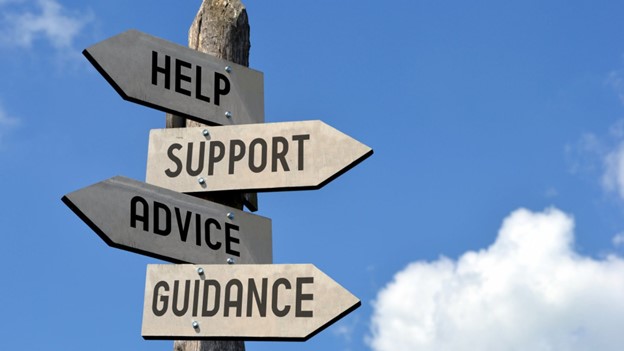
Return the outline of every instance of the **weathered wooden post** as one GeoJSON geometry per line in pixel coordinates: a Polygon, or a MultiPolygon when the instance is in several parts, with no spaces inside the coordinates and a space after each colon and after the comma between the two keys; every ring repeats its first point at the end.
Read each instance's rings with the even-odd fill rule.
{"type": "MultiPolygon", "coordinates": [[[[249,66],[250,30],[246,9],[240,0],[204,0],[189,30],[189,47],[216,57],[242,65],[249,66]]],[[[174,341],[174,351],[240,351],[245,350],[243,341],[184,341],[174,341]]],[[[205,195],[202,198],[235,208],[242,209],[245,202],[253,209],[257,209],[257,199],[256,194],[246,194],[229,192],[205,195]]],[[[176,116],[167,113],[166,122],[167,128],[184,127],[192,127],[203,126],[200,123],[176,116]]]]}
{"type": "MultiPolygon", "coordinates": [[[[246,9],[240,0],[204,0],[190,28],[188,37],[189,47],[216,57],[245,66],[249,66],[250,30],[246,9]]],[[[239,193],[229,192],[227,193],[215,193],[201,195],[204,199],[220,203],[231,207],[240,208],[245,204],[251,211],[257,211],[257,193],[239,193]]],[[[167,128],[204,126],[203,124],[167,113],[166,122],[167,128]]]]}

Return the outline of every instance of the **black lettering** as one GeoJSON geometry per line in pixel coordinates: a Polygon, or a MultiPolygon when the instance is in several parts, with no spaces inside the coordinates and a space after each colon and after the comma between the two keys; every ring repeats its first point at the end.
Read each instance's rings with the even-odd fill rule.
{"type": "Polygon", "coordinates": [[[225,289],[224,304],[224,317],[228,317],[230,308],[234,307],[236,310],[236,317],[241,317],[242,313],[242,282],[237,279],[231,279],[226,285],[225,289]],[[236,286],[236,293],[235,300],[232,300],[232,293],[231,291],[234,286],[236,286]]]}
{"type": "Polygon", "coordinates": [[[171,212],[169,208],[165,204],[155,201],[154,202],[154,227],[153,229],[155,234],[166,236],[170,234],[171,230],[171,212]],[[161,211],[163,211],[165,215],[164,222],[164,228],[160,227],[161,223],[160,216],[161,211]]]}
{"type": "Polygon", "coordinates": [[[198,310],[199,294],[200,284],[200,280],[195,280],[194,288],[193,303],[193,309],[192,314],[195,318],[198,314],[198,310]]]}
{"type": "Polygon", "coordinates": [[[209,152],[208,171],[208,176],[212,176],[214,172],[214,164],[222,160],[224,156],[225,151],[225,147],[223,143],[219,141],[210,142],[209,152]],[[216,152],[217,148],[219,151],[218,153],[216,152]]]}
{"type": "Polygon", "coordinates": [[[196,244],[197,246],[201,246],[202,241],[202,237],[201,228],[202,228],[201,223],[201,216],[200,214],[196,214],[195,216],[195,220],[196,238],[196,244]]]}
{"type": "Polygon", "coordinates": [[[267,302],[268,278],[262,278],[262,287],[261,285],[262,292],[259,294],[254,278],[249,278],[248,281],[247,309],[246,317],[252,317],[253,309],[253,302],[254,300],[259,312],[261,317],[266,317],[267,302]]]}
{"type": "Polygon", "coordinates": [[[230,142],[230,149],[228,174],[234,174],[234,166],[235,162],[240,161],[244,157],[245,153],[245,144],[242,140],[238,139],[232,139],[230,142]],[[237,154],[236,150],[237,146],[239,148],[239,152],[237,154]]]}
{"type": "Polygon", "coordinates": [[[191,281],[186,279],[185,286],[183,306],[182,309],[178,309],[179,295],[179,281],[175,280],[174,282],[172,302],[172,310],[175,315],[179,317],[183,316],[187,312],[189,303],[189,299],[190,285],[191,281]]]}
{"type": "Polygon", "coordinates": [[[165,293],[169,292],[169,285],[164,281],[159,281],[154,287],[152,309],[152,311],[155,316],[159,317],[163,316],[166,312],[168,308],[168,303],[169,297],[165,293]],[[158,305],[159,299],[162,304],[162,308],[159,310],[158,305]],[[164,291],[162,294],[160,291],[161,287],[164,291]]]}
{"type": "Polygon", "coordinates": [[[165,75],[164,84],[165,89],[170,89],[170,72],[171,60],[169,55],[165,55],[165,67],[158,67],[158,54],[156,51],[152,51],[152,85],[158,85],[158,73],[161,73],[165,75]]]}
{"type": "Polygon", "coordinates": [[[314,284],[314,277],[298,277],[296,280],[296,286],[295,309],[295,317],[313,317],[313,311],[307,310],[306,311],[302,310],[302,300],[308,300],[313,301],[313,294],[302,294],[302,288],[303,284],[314,284]]]}
{"type": "Polygon", "coordinates": [[[290,282],[284,278],[280,278],[275,281],[272,288],[272,310],[275,316],[280,317],[284,317],[289,313],[290,309],[290,305],[285,305],[282,310],[279,309],[278,304],[278,289],[280,285],[284,285],[285,289],[291,290],[291,286],[290,282]]]}
{"type": "Polygon", "coordinates": [[[211,231],[210,226],[213,225],[217,230],[221,230],[221,227],[218,221],[212,218],[210,218],[206,220],[205,225],[205,239],[207,244],[210,248],[214,250],[218,250],[221,246],[221,243],[217,241],[216,243],[212,243],[210,237],[211,239],[211,231]]]}
{"type": "Polygon", "coordinates": [[[215,73],[215,81],[214,104],[218,106],[220,105],[220,97],[223,96],[227,95],[230,91],[230,82],[226,76],[220,73],[216,72],[215,73]],[[221,87],[221,86],[221,82],[223,82],[225,86],[221,87]]]}
{"type": "Polygon", "coordinates": [[[303,172],[304,168],[304,141],[306,140],[310,140],[310,136],[309,134],[305,134],[303,135],[295,135],[292,137],[293,141],[296,141],[298,145],[298,170],[303,172]]]}
{"type": "Polygon", "coordinates": [[[197,169],[193,170],[192,168],[193,154],[193,143],[191,142],[188,143],[187,158],[186,168],[189,175],[193,177],[199,175],[202,171],[204,167],[205,147],[205,142],[201,141],[199,145],[199,151],[198,164],[197,169]]]}
{"type": "Polygon", "coordinates": [[[183,147],[182,146],[182,145],[177,143],[170,145],[170,146],[167,151],[167,154],[170,160],[172,160],[177,167],[176,171],[172,171],[169,169],[165,170],[165,174],[169,177],[172,178],[176,177],[181,173],[182,169],[182,163],[180,159],[175,155],[173,153],[174,150],[179,150],[183,147]]]}
{"type": "Polygon", "coordinates": [[[190,225],[190,224],[192,213],[188,211],[187,210],[184,219],[184,223],[182,223],[182,218],[181,213],[179,208],[175,207],[175,211],[178,228],[180,235],[180,239],[184,242],[186,242],[190,225]]]}
{"type": "Polygon", "coordinates": [[[219,310],[220,290],[220,286],[217,280],[205,280],[203,290],[202,316],[203,317],[211,317],[215,315],[219,310]],[[209,295],[210,297],[209,291],[211,286],[214,287],[214,300],[213,298],[214,304],[212,310],[208,310],[209,300],[209,295]]]}
{"type": "Polygon", "coordinates": [[[191,91],[183,88],[181,82],[183,81],[187,82],[191,82],[191,77],[183,74],[182,71],[182,67],[190,69],[192,66],[190,63],[177,59],[175,61],[175,91],[184,95],[191,96],[191,91]]]}
{"type": "Polygon", "coordinates": [[[146,200],[139,196],[136,196],[131,199],[131,210],[130,219],[131,223],[130,224],[132,228],[136,228],[136,222],[140,220],[143,224],[143,231],[149,231],[149,209],[148,204],[146,200]],[[137,212],[137,204],[141,202],[142,208],[142,213],[140,216],[137,212]]]}
{"type": "Polygon", "coordinates": [[[288,142],[286,138],[277,136],[272,138],[272,172],[277,172],[277,161],[279,160],[281,164],[284,171],[289,171],[289,167],[285,158],[285,156],[288,152],[288,142]],[[282,150],[278,152],[278,146],[280,143],[282,146],[282,150]]]}
{"type": "Polygon", "coordinates": [[[267,144],[265,140],[261,138],[257,138],[252,140],[249,146],[249,167],[251,171],[255,173],[259,173],[263,171],[267,164],[267,144]],[[255,163],[256,145],[260,145],[260,165],[256,166],[255,163]]]}
{"type": "Polygon", "coordinates": [[[229,223],[225,223],[225,233],[226,253],[229,254],[239,257],[240,257],[240,252],[235,250],[231,248],[231,243],[239,244],[241,242],[238,238],[231,235],[231,231],[239,231],[239,226],[229,223]]]}
{"type": "Polygon", "coordinates": [[[209,103],[210,102],[210,98],[206,96],[202,95],[201,91],[202,89],[202,67],[200,66],[196,66],[196,92],[195,90],[196,98],[198,99],[209,103]]]}

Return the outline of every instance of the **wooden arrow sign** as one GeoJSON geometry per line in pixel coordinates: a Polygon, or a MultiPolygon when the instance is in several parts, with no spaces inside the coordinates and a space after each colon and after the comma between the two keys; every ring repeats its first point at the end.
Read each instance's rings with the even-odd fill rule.
{"type": "Polygon", "coordinates": [[[142,333],[144,339],[209,339],[213,338],[260,339],[275,340],[279,339],[306,340],[360,306],[360,300],[311,264],[296,265],[148,265],[146,281],[142,333]]]}
{"type": "Polygon", "coordinates": [[[269,191],[274,190],[318,189],[373,154],[372,149],[320,121],[304,121],[300,122],[273,123],[250,125],[226,126],[206,128],[184,128],[152,130],[150,134],[146,181],[155,185],[182,192],[193,192],[235,190],[269,191]]]}
{"type": "Polygon", "coordinates": [[[83,54],[124,99],[167,112],[180,115],[206,124],[229,125],[235,124],[262,123],[264,119],[264,98],[262,73],[146,34],[135,30],[130,30],[101,42],[84,50],[83,54]]]}
{"type": "Polygon", "coordinates": [[[177,263],[225,263],[230,258],[239,263],[272,263],[272,255],[271,220],[235,209],[123,177],[114,177],[66,195],[61,199],[110,246],[177,263]]]}

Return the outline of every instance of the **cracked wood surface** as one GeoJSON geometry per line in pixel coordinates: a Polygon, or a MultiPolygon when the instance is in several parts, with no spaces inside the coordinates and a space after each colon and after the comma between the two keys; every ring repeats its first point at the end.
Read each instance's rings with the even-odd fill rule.
{"type": "MultiPolygon", "coordinates": [[[[240,0],[204,0],[189,30],[189,47],[208,54],[245,66],[249,66],[250,30],[246,9],[240,0]]],[[[174,351],[245,351],[244,341],[213,341],[179,340],[174,342],[174,351]]],[[[201,198],[235,208],[242,209],[244,204],[252,210],[257,210],[257,195],[228,192],[221,193],[201,194],[201,198]]],[[[166,119],[167,128],[204,126],[202,124],[177,116],[167,114],[166,119]]]]}
{"type": "MultiPolygon", "coordinates": [[[[188,41],[190,48],[245,66],[249,66],[250,30],[246,9],[240,0],[204,0],[189,30],[188,41]]],[[[216,202],[231,207],[242,209],[243,205],[253,212],[257,211],[258,207],[257,193],[225,192],[212,192],[214,193],[198,194],[197,196],[207,200],[216,202]]],[[[192,127],[205,126],[203,124],[170,114],[166,114],[166,128],[192,127]]]]}

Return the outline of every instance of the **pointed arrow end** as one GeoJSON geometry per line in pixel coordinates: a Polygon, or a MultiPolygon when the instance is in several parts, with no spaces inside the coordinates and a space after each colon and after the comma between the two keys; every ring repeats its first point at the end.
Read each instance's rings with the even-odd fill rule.
{"type": "Polygon", "coordinates": [[[368,158],[373,155],[374,151],[373,149],[363,144],[361,144],[363,147],[360,153],[360,157],[355,159],[353,162],[319,184],[313,189],[319,189],[323,187],[327,184],[358,165],[362,162],[368,158]]]}
{"type": "Polygon", "coordinates": [[[109,238],[99,226],[94,223],[91,219],[81,208],[80,201],[81,203],[81,198],[80,194],[88,191],[89,187],[87,187],[76,191],[66,195],[61,198],[61,201],[73,212],[86,224],[108,245],[114,247],[115,243],[109,238]]]}
{"type": "Polygon", "coordinates": [[[319,328],[317,329],[313,332],[305,337],[302,341],[306,341],[313,337],[333,324],[344,317],[352,312],[361,306],[361,300],[352,295],[352,296],[355,300],[354,304],[343,312],[335,317],[319,328]]]}

